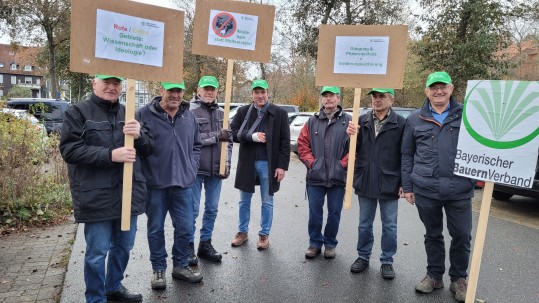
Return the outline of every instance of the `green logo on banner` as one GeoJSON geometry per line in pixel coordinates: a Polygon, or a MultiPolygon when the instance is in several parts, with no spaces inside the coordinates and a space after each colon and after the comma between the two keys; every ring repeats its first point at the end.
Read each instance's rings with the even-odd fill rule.
{"type": "Polygon", "coordinates": [[[530,91],[526,89],[534,82],[516,81],[488,81],[490,84],[490,91],[483,87],[477,87],[484,81],[481,81],[471,89],[465,99],[463,114],[463,122],[471,137],[481,144],[491,148],[500,149],[506,149],[515,148],[529,142],[535,138],[539,133],[538,121],[531,121],[533,115],[539,111],[539,106],[533,104],[539,97],[539,90],[530,91]],[[473,115],[473,119],[481,119],[488,129],[472,127],[472,124],[477,125],[479,123],[470,123],[471,112],[475,110],[480,115],[473,115]],[[521,130],[523,123],[532,123],[532,130],[521,130]],[[508,133],[512,134],[509,139],[504,139],[508,133]],[[515,132],[519,134],[515,137],[515,132]]]}

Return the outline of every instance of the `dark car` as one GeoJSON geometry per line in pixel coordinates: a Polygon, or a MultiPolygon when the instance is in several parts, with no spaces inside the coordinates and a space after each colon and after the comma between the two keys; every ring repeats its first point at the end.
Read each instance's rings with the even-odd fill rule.
{"type": "Polygon", "coordinates": [[[532,198],[539,199],[539,157],[536,165],[536,169],[533,183],[532,188],[517,187],[503,184],[495,184],[493,192],[492,197],[498,200],[509,200],[513,195],[517,195],[524,196],[532,198]]]}
{"type": "MultiPolygon", "coordinates": [[[[391,107],[392,110],[399,115],[405,118],[407,118],[413,111],[417,109],[418,108],[410,107],[391,107]]],[[[364,107],[360,109],[360,115],[362,115],[372,111],[372,108],[364,107]]],[[[354,109],[350,108],[346,108],[342,110],[346,112],[348,112],[351,116],[354,109]]]]}
{"type": "Polygon", "coordinates": [[[44,124],[47,132],[49,134],[53,132],[58,133],[60,132],[63,121],[64,114],[70,104],[68,102],[57,99],[35,98],[13,98],[7,101],[7,107],[15,109],[24,109],[31,113],[40,121],[44,124]]]}
{"type": "Polygon", "coordinates": [[[299,106],[294,105],[282,104],[274,104],[277,106],[287,111],[288,113],[299,112],[299,106]]]}

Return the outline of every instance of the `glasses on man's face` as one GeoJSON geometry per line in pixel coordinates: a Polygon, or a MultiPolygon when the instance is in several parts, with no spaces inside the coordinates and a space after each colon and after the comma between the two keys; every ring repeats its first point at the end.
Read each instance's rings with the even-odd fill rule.
{"type": "Polygon", "coordinates": [[[437,92],[438,90],[442,90],[442,91],[446,90],[448,86],[447,84],[442,84],[444,85],[436,85],[429,87],[429,90],[432,92],[437,92]]]}

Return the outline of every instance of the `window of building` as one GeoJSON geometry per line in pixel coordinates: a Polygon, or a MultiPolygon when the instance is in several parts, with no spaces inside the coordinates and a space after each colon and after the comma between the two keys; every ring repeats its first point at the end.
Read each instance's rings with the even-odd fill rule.
{"type": "Polygon", "coordinates": [[[0,89],[0,97],[4,96],[3,95],[3,91],[4,90],[0,89]]]}
{"type": "Polygon", "coordinates": [[[25,65],[24,67],[24,71],[32,71],[32,66],[30,65],[25,65]]]}
{"type": "Polygon", "coordinates": [[[3,74],[0,74],[0,83],[3,83],[3,74]]]}
{"type": "Polygon", "coordinates": [[[9,51],[9,55],[13,56],[15,54],[14,51],[9,51]]]}
{"type": "Polygon", "coordinates": [[[13,70],[17,70],[17,64],[16,63],[12,63],[10,69],[13,70]]]}
{"type": "Polygon", "coordinates": [[[0,62],[0,68],[3,68],[4,67],[4,63],[0,62]]]}
{"type": "Polygon", "coordinates": [[[32,77],[25,77],[25,84],[32,84],[32,77]]]}
{"type": "Polygon", "coordinates": [[[39,82],[42,80],[40,78],[36,78],[36,84],[38,85],[42,84],[39,82]]]}
{"type": "Polygon", "coordinates": [[[11,84],[13,85],[17,84],[16,80],[16,76],[11,76],[11,84]]]}

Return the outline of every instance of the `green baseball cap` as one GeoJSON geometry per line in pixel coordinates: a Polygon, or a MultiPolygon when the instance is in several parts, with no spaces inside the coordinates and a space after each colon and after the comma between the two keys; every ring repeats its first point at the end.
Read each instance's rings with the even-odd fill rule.
{"type": "Polygon", "coordinates": [[[181,83],[161,82],[162,86],[165,90],[169,90],[174,88],[178,88],[184,90],[185,90],[185,85],[183,80],[181,83]]]}
{"type": "Polygon", "coordinates": [[[452,82],[451,78],[447,72],[441,71],[437,71],[439,72],[430,73],[432,74],[428,75],[426,83],[426,87],[430,87],[431,85],[435,83],[439,83],[452,84],[452,82]]]}
{"type": "Polygon", "coordinates": [[[124,81],[125,79],[126,78],[116,76],[104,75],[100,74],[96,74],[95,77],[100,79],[104,80],[112,78],[119,79],[117,80],[124,81]]]}
{"type": "Polygon", "coordinates": [[[395,92],[394,89],[388,88],[373,88],[366,94],[370,95],[374,93],[374,92],[385,93],[383,94],[387,93],[392,94],[390,95],[395,96],[395,92]]]}
{"type": "Polygon", "coordinates": [[[268,89],[268,85],[266,81],[266,80],[261,79],[257,79],[252,82],[252,89],[258,88],[262,88],[266,90],[268,89]]]}
{"type": "Polygon", "coordinates": [[[216,88],[216,89],[219,88],[219,84],[217,79],[213,76],[204,76],[199,80],[198,85],[198,87],[206,87],[210,86],[216,88]]]}
{"type": "Polygon", "coordinates": [[[340,96],[340,88],[335,86],[323,86],[321,90],[321,95],[322,95],[326,92],[330,92],[334,94],[339,94],[340,96]]]}

